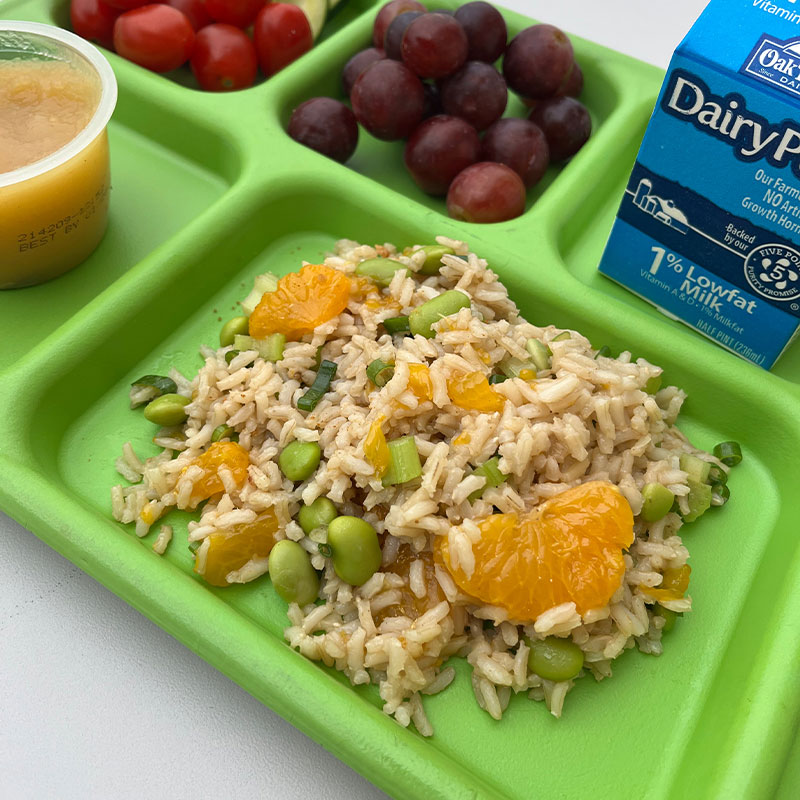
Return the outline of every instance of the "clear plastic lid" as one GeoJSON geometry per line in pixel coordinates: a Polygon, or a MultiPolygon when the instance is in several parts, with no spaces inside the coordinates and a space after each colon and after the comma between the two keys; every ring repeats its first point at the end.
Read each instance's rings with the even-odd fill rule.
{"type": "Polygon", "coordinates": [[[84,150],[106,127],[115,107],[117,96],[117,84],[112,68],[99,50],[90,43],[74,34],[56,27],[40,23],[0,20],[0,59],[30,58],[40,60],[64,60],[79,69],[89,70],[100,79],[100,99],[91,120],[69,143],[42,159],[14,170],[0,174],[0,188],[14,184],[37,176],[63,164],[84,150]]]}

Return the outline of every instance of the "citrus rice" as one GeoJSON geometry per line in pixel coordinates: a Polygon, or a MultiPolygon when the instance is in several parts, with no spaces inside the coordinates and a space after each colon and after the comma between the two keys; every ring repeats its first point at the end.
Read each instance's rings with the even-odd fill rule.
{"type": "MultiPolygon", "coordinates": [[[[553,636],[570,638],[584,654],[584,670],[598,680],[611,676],[613,660],[635,645],[645,653],[660,654],[665,618],[643,588],[660,586],[664,569],[684,566],[689,555],[678,534],[683,518],[674,511],[650,524],[640,518],[643,485],[660,482],[675,495],[678,511],[687,514],[688,474],[680,468],[679,455],[688,452],[725,469],[713,456],[695,449],[674,425],[686,395],[671,385],[651,395],[644,388],[662,369],[623,351],[617,358],[603,356],[579,333],[533,324],[523,319],[495,273],[462,242],[437,238],[456,253],[443,256],[439,275],[396,273],[378,304],[353,297],[343,312],[299,341],[287,343],[281,360],[273,364],[248,351],[224,360],[231,347],[201,350],[206,363],[190,382],[173,371],[179,393],[191,398],[184,426],[161,430],[155,440],[164,452],[142,462],[127,443],[116,468],[131,485],[112,488],[113,515],[143,537],[170,507],[188,508],[193,487],[204,473],[193,461],[208,449],[214,429],[223,424],[233,428],[250,461],[246,483],[240,489],[227,469],[218,470],[226,491],[211,498],[188,528],[189,542],[201,543],[195,558],[203,559],[203,543],[211,534],[250,521],[272,507],[281,527],[277,537],[299,541],[321,576],[319,599],[303,608],[290,603],[285,638],[300,653],[344,672],[354,684],[377,683],[385,712],[424,735],[433,733],[421,697],[443,690],[455,677],[446,659],[457,654],[470,662],[476,703],[498,720],[514,694],[524,692],[559,716],[573,681],[548,682],[529,670],[527,642],[553,636]],[[481,606],[460,591],[441,563],[426,571],[434,537],[448,537],[449,553],[463,565],[473,563],[472,544],[481,533],[476,523],[492,513],[530,510],[545,499],[590,480],[610,481],[620,489],[635,515],[633,543],[624,555],[625,576],[608,605],[579,616],[574,603],[564,603],[526,621],[508,620],[502,607],[481,606]],[[364,517],[382,537],[382,567],[357,589],[338,578],[331,563],[295,521],[299,508],[322,496],[332,499],[340,513],[364,517]],[[448,396],[447,377],[460,370],[490,374],[503,358],[527,359],[526,341],[534,337],[552,351],[551,366],[531,379],[512,378],[492,386],[505,400],[502,412],[480,413],[455,406],[448,396]],[[420,479],[385,488],[363,450],[370,424],[382,417],[387,438],[413,434],[423,465],[420,479]],[[407,313],[444,290],[464,291],[472,305],[435,324],[436,337],[389,335],[380,325],[384,319],[407,313]],[[309,480],[295,484],[283,477],[276,460],[281,449],[294,440],[320,443],[323,461],[309,480]],[[297,401],[314,379],[320,346],[324,357],[339,366],[330,390],[310,414],[298,410],[297,401]],[[470,503],[469,496],[484,483],[472,470],[497,453],[506,481],[470,503]],[[440,599],[414,620],[398,609],[404,592],[425,599],[428,579],[437,581],[440,599]],[[408,387],[409,364],[429,366],[433,401],[420,401],[408,387]],[[365,367],[376,358],[395,365],[394,377],[380,390],[370,384],[365,367]],[[402,547],[413,554],[403,576],[392,571],[402,547]]],[[[324,263],[351,276],[360,261],[389,255],[418,273],[426,254],[415,247],[399,252],[393,245],[367,246],[343,239],[324,263]]],[[[266,574],[269,558],[254,558],[226,577],[229,583],[245,583],[266,574]]],[[[660,604],[675,613],[690,610],[689,596],[660,604]]],[[[163,553],[173,530],[162,527],[155,550],[163,553]]]]}

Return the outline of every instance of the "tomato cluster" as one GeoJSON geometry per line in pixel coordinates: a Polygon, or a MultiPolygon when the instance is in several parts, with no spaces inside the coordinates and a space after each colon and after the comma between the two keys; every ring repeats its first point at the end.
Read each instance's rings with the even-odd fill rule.
{"type": "Polygon", "coordinates": [[[115,51],[126,59],[158,73],[169,72],[188,62],[201,88],[210,91],[230,91],[249,87],[255,82],[259,68],[268,78],[312,48],[313,40],[312,29],[304,12],[296,5],[265,0],[168,0],[161,2],[146,0],[71,0],[71,21],[73,29],[80,36],[115,51]]]}

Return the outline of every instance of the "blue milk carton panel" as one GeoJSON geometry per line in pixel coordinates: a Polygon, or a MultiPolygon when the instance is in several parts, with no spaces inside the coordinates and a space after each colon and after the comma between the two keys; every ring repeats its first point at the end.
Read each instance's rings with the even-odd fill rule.
{"type": "Polygon", "coordinates": [[[800,329],[800,3],[795,0],[712,0],[673,56],[599,268],[601,272],[729,350],[769,370],[800,329]]]}

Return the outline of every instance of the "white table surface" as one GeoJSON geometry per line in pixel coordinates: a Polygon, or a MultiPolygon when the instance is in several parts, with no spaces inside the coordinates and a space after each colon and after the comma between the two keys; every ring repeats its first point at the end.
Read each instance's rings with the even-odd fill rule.
{"type": "MultiPolygon", "coordinates": [[[[5,515],[0,512],[0,796],[17,800],[49,798],[168,798],[178,800],[205,797],[375,800],[387,796],[5,515]]],[[[676,45],[704,7],[706,0],[672,0],[666,3],[635,0],[503,0],[505,6],[665,68],[676,45]]]]}

